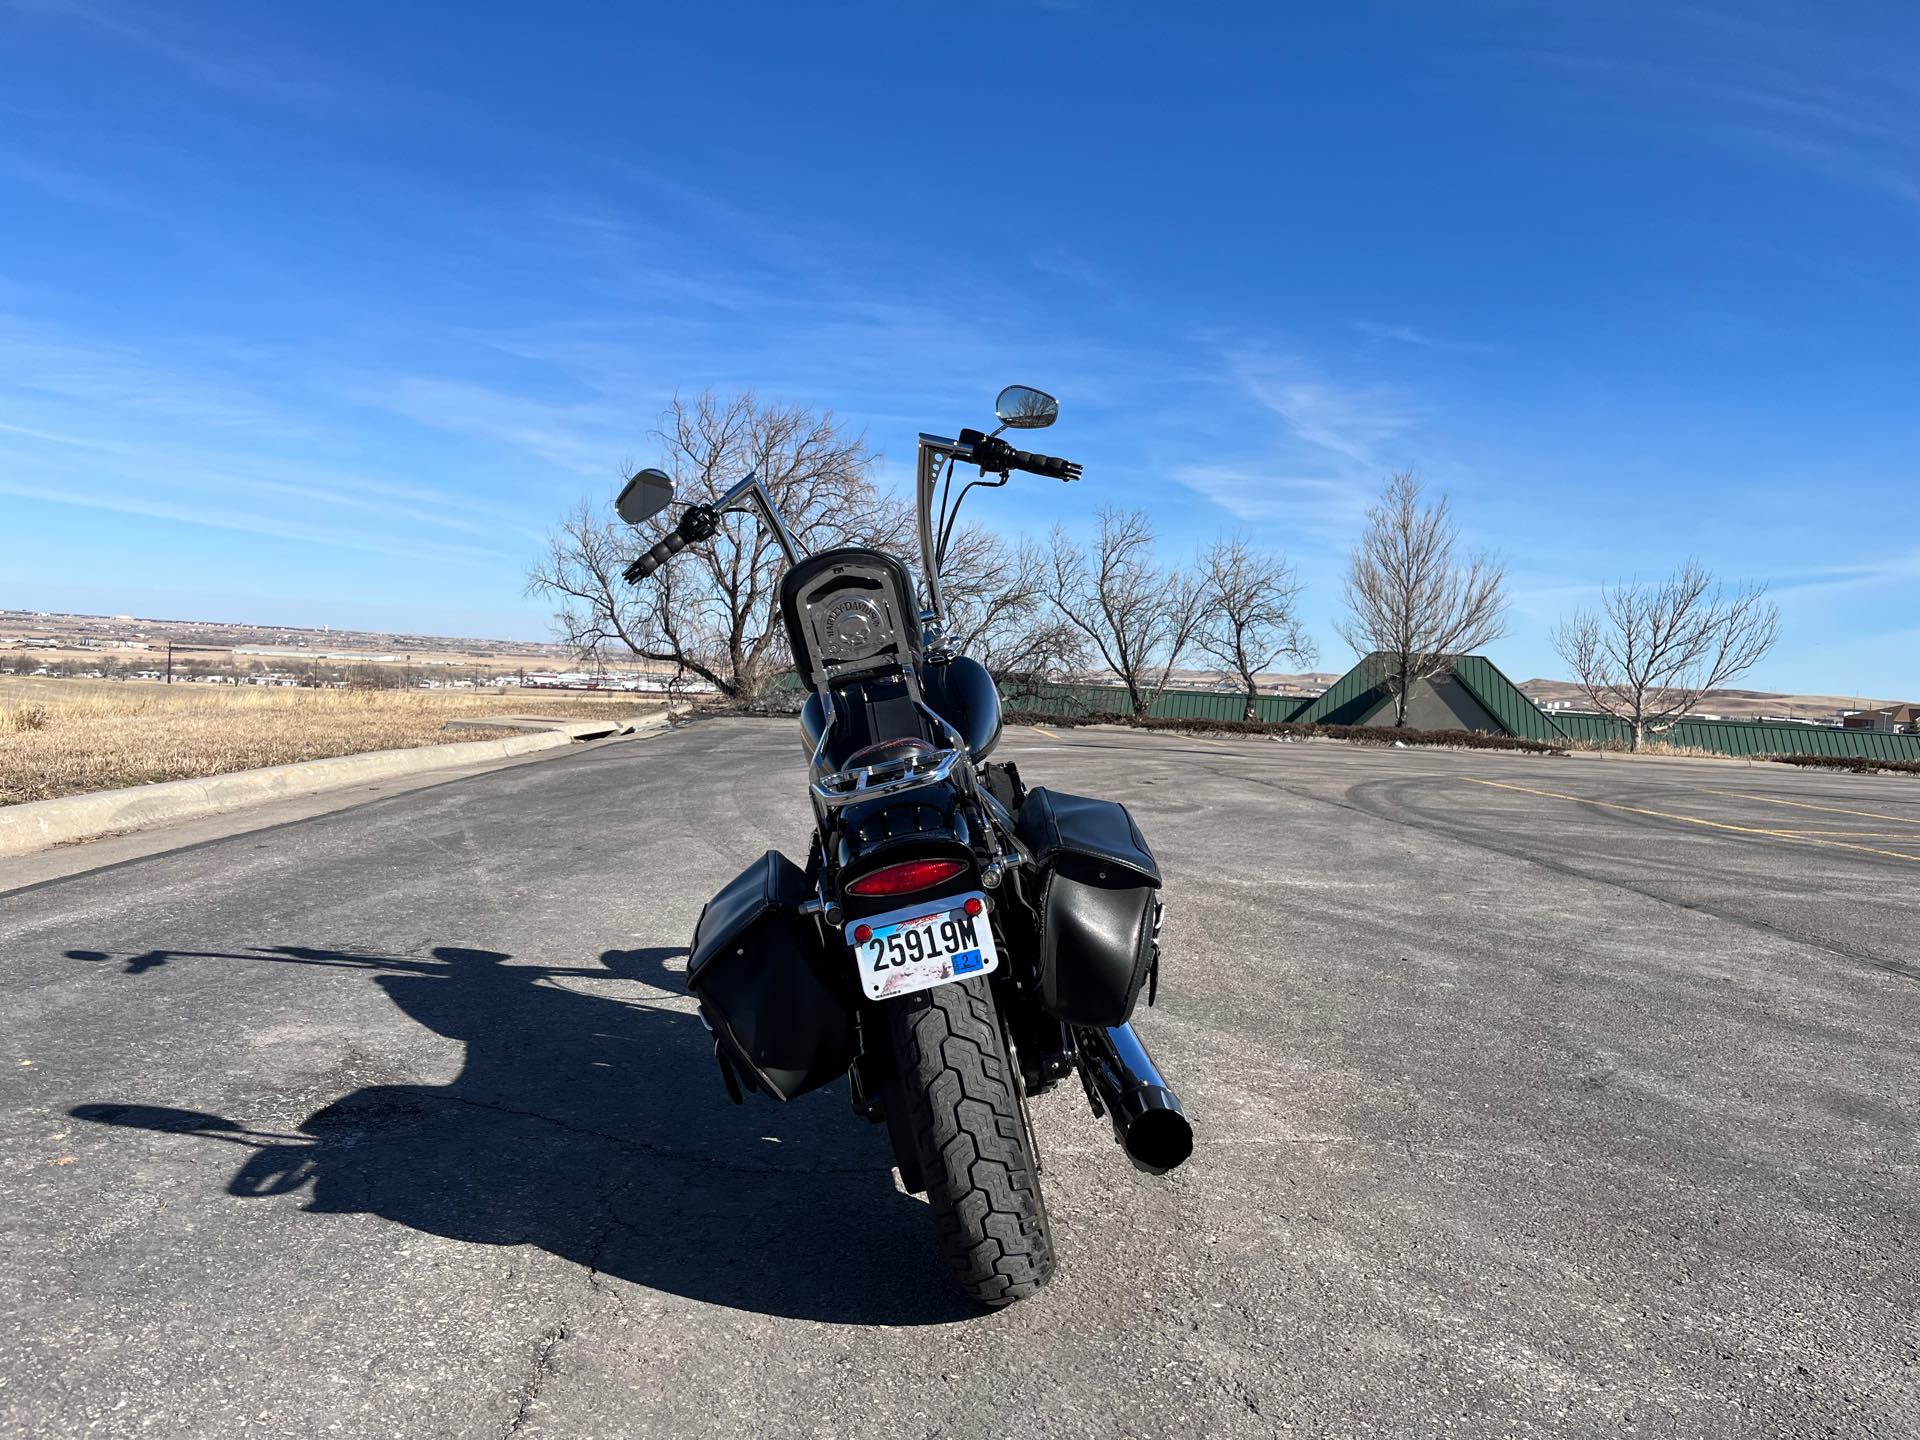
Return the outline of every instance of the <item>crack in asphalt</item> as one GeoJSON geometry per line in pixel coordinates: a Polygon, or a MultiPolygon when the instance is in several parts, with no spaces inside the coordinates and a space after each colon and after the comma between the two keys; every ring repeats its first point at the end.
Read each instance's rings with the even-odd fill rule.
{"type": "MultiPolygon", "coordinates": [[[[514,1412],[503,1434],[505,1438],[520,1434],[532,1419],[534,1406],[543,1393],[549,1380],[558,1372],[555,1356],[560,1346],[580,1336],[591,1317],[571,1310],[542,1333],[529,1379],[524,1383],[514,1412]]],[[[593,1202],[603,1217],[581,1270],[588,1291],[608,1303],[623,1319],[631,1316],[624,1296],[609,1283],[601,1263],[615,1230],[639,1235],[638,1229],[619,1217],[613,1203],[636,1182],[625,1179],[599,1191],[593,1202]]],[[[550,1121],[551,1117],[529,1116],[550,1121]]],[[[492,1108],[475,1102],[481,1108],[492,1108]]]]}
{"type": "Polygon", "coordinates": [[[616,1207],[617,1200],[634,1186],[634,1180],[624,1180],[602,1190],[594,1201],[605,1217],[594,1240],[585,1265],[586,1282],[589,1289],[606,1298],[623,1317],[629,1315],[625,1296],[608,1283],[601,1263],[616,1229],[638,1238],[640,1230],[618,1214],[616,1207]]]}
{"type": "Polygon", "coordinates": [[[554,1352],[569,1336],[569,1327],[564,1323],[555,1323],[544,1332],[536,1350],[532,1372],[524,1384],[514,1413],[504,1433],[508,1437],[519,1434],[531,1417],[532,1409],[547,1380],[554,1372],[554,1352]]]}

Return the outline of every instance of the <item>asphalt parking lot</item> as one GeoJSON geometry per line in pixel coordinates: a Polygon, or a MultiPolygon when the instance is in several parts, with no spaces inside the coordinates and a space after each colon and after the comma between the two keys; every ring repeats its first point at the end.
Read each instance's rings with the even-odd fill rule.
{"type": "Polygon", "coordinates": [[[1196,1120],[1197,1157],[1172,1178],[1137,1176],[1070,1086],[1035,1102],[1062,1274],[1041,1296],[999,1314],[973,1313],[947,1292],[921,1202],[893,1190],[884,1139],[829,1089],[789,1106],[728,1104],[683,987],[684,947],[703,899],[770,843],[803,854],[807,819],[797,738],[783,722],[703,721],[0,893],[7,1054],[0,1057],[0,1432],[17,1435],[770,1436],[1600,1435],[1908,1437],[1920,1432],[1920,926],[1920,783],[1727,764],[1650,764],[1023,729],[1006,742],[1030,782],[1126,799],[1163,860],[1169,901],[1162,1001],[1136,1022],[1196,1120]]]}

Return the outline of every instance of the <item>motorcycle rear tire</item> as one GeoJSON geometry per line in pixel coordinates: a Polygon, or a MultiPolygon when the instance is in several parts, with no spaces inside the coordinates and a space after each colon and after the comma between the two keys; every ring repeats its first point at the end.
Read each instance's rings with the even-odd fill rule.
{"type": "Polygon", "coordinates": [[[983,977],[936,987],[888,1005],[896,1065],[896,1097],[916,1153],[944,1256],[957,1283],[976,1302],[997,1308],[1032,1295],[1052,1278],[1056,1263],[1035,1156],[988,980],[983,977]]]}

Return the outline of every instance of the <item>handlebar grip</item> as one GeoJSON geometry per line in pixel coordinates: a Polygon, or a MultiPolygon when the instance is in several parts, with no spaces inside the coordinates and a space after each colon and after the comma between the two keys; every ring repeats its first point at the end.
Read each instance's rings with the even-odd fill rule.
{"type": "Polygon", "coordinates": [[[1082,471],[1080,464],[1062,458],[1019,451],[1003,440],[972,429],[963,429],[958,438],[970,447],[972,462],[979,465],[983,472],[1020,470],[1045,477],[1068,481],[1080,479],[1082,471]]]}
{"type": "Polygon", "coordinates": [[[1031,473],[1049,478],[1055,478],[1064,482],[1080,479],[1083,467],[1078,463],[1058,457],[1014,451],[1016,467],[1031,473]]]}
{"type": "Polygon", "coordinates": [[[628,584],[636,584],[656,570],[674,555],[685,549],[692,541],[677,528],[631,563],[624,572],[624,578],[628,584]]]}

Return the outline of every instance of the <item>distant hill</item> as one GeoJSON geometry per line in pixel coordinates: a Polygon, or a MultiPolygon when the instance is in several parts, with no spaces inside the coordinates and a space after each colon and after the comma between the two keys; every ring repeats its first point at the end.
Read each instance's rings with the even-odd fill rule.
{"type": "MultiPolygon", "coordinates": [[[[1864,697],[1773,692],[1739,689],[1710,691],[1695,710],[1698,715],[1751,720],[1763,715],[1830,721],[1842,711],[1884,708],[1905,702],[1864,697]]],[[[1578,686],[1570,682],[1534,678],[1518,684],[1518,688],[1538,705],[1560,700],[1577,709],[1592,707],[1578,686]]]]}
{"type": "MultiPolygon", "coordinates": [[[[1291,695],[1318,695],[1335,683],[1345,672],[1263,673],[1257,677],[1259,687],[1263,693],[1291,695]]],[[[1219,670],[1180,669],[1172,672],[1169,683],[1178,688],[1237,690],[1239,686],[1237,678],[1224,678],[1219,670]]],[[[1102,672],[1087,677],[1091,679],[1111,678],[1111,672],[1102,672]]]]}
{"type": "MultiPolygon", "coordinates": [[[[178,653],[256,657],[261,663],[292,662],[318,655],[425,667],[565,668],[577,661],[572,651],[559,644],[341,629],[317,629],[228,622],[167,620],[0,610],[0,652],[10,652],[9,665],[17,666],[29,657],[86,660],[115,653],[128,664],[150,664],[172,644],[178,653]]],[[[1712,692],[1697,713],[1747,719],[1767,714],[1831,721],[1841,710],[1876,709],[1907,702],[1861,697],[1730,689],[1712,692]]],[[[1258,676],[1263,693],[1317,697],[1345,672],[1274,673],[1258,676]]],[[[1587,707],[1579,688],[1570,682],[1535,678],[1517,687],[1537,703],[1565,702],[1575,708],[1587,707]]],[[[1181,669],[1170,678],[1175,687],[1235,690],[1238,683],[1224,679],[1218,670],[1181,669]]],[[[663,668],[628,659],[619,670],[642,672],[663,668]]]]}

